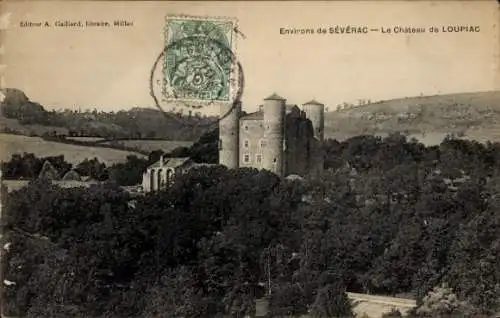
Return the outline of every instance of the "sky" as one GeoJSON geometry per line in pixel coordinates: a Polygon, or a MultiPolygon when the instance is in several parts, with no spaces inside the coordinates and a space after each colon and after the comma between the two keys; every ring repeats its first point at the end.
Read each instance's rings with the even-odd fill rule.
{"type": "Polygon", "coordinates": [[[498,3],[494,1],[455,2],[451,1],[425,2],[390,1],[386,2],[237,2],[159,2],[117,1],[109,2],[5,1],[0,4],[4,13],[0,20],[2,43],[2,86],[22,89],[31,100],[38,102],[50,109],[75,108],[95,108],[108,111],[138,107],[155,107],[149,92],[149,76],[154,62],[164,45],[163,29],[166,15],[224,16],[238,19],[239,32],[235,53],[242,66],[245,78],[244,94],[242,98],[244,110],[255,110],[265,97],[275,92],[286,98],[289,103],[301,104],[313,98],[333,109],[340,102],[355,102],[360,99],[381,100],[411,96],[497,90],[500,86],[499,21],[498,3]],[[103,21],[126,20],[134,22],[132,27],[115,28],[20,27],[22,21],[53,23],[57,21],[103,21]],[[335,27],[356,26],[380,29],[366,34],[280,34],[280,28],[325,28],[335,27]],[[443,32],[449,26],[479,26],[480,32],[443,32]],[[425,33],[410,34],[394,33],[394,28],[406,27],[425,28],[425,33]],[[432,34],[428,29],[434,26],[442,32],[432,34]],[[381,28],[393,30],[390,34],[380,32],[381,28]]]}

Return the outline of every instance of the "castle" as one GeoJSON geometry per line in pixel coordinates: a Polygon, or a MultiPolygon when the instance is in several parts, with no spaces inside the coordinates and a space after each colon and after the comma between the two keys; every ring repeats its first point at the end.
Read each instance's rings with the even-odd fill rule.
{"type": "Polygon", "coordinates": [[[287,105],[286,100],[275,93],[266,98],[258,111],[248,114],[242,113],[241,103],[234,105],[221,105],[220,112],[221,119],[219,123],[219,163],[229,168],[248,167],[268,170],[280,176],[297,175],[301,176],[322,174],[324,164],[323,142],[324,138],[324,117],[325,105],[313,100],[302,105],[302,110],[296,105],[287,105]]]}
{"type": "MultiPolygon", "coordinates": [[[[242,167],[265,169],[283,177],[291,175],[305,176],[322,174],[324,164],[323,142],[324,138],[324,105],[314,100],[303,104],[302,110],[296,105],[287,105],[285,99],[274,93],[265,100],[258,111],[248,114],[244,114],[241,109],[241,102],[235,105],[221,104],[221,118],[219,122],[219,163],[231,169],[242,167]]],[[[149,166],[143,174],[142,187],[144,192],[156,191],[171,184],[176,174],[182,174],[194,167],[207,164],[196,164],[189,158],[166,158],[162,156],[158,161],[149,166]]]]}

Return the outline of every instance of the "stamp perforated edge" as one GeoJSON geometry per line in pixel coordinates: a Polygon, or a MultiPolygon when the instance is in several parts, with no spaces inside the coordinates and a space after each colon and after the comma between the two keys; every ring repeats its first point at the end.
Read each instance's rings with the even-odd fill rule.
{"type": "MultiPolygon", "coordinates": [[[[231,47],[227,49],[230,50],[233,58],[232,68],[235,68],[236,64],[235,57],[237,50],[237,42],[238,19],[234,17],[222,16],[199,16],[183,14],[165,14],[163,33],[164,43],[165,50],[168,46],[168,26],[170,20],[203,21],[226,22],[231,22],[233,26],[231,30],[231,47]]],[[[163,77],[162,93],[164,100],[168,102],[181,102],[186,103],[209,104],[231,104],[235,101],[230,99],[238,89],[236,86],[239,85],[238,80],[239,75],[232,72],[229,78],[229,100],[225,101],[221,100],[212,100],[194,99],[180,98],[169,96],[166,91],[166,82],[163,77]]],[[[162,76],[164,76],[166,69],[166,64],[163,60],[162,67],[162,76]]]]}

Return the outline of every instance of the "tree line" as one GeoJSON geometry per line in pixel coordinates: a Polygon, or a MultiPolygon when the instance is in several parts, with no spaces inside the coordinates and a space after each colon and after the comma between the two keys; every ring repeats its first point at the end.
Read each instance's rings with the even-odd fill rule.
{"type": "Polygon", "coordinates": [[[218,163],[218,150],[217,146],[218,136],[218,128],[202,135],[199,140],[189,147],[179,147],[168,153],[161,150],[152,151],[146,159],[133,155],[126,156],[126,161],[122,163],[116,163],[108,167],[97,158],[87,158],[75,166],[65,160],[64,155],[43,157],[38,157],[31,153],[17,154],[13,154],[10,161],[2,162],[1,167],[4,179],[8,180],[17,179],[32,180],[38,178],[44,164],[47,161],[56,169],[60,177],[64,176],[68,171],[73,170],[82,176],[88,176],[95,180],[102,181],[112,181],[122,186],[128,186],[140,184],[142,181],[142,175],[148,166],[159,160],[162,155],[169,157],[189,157],[198,163],[218,163]]]}

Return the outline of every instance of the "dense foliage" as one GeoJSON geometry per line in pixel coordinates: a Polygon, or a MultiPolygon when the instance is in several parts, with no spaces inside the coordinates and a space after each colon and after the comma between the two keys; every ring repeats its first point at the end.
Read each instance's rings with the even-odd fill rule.
{"type": "Polygon", "coordinates": [[[4,278],[14,283],[5,288],[3,301],[10,315],[26,314],[30,317],[60,317],[91,316],[114,317],[217,317],[255,312],[255,299],[267,295],[269,300],[269,310],[274,318],[307,313],[312,317],[346,317],[352,315],[352,307],[344,291],[384,294],[414,293],[419,301],[420,309],[413,312],[414,316],[490,314],[499,308],[500,280],[500,186],[499,164],[500,146],[496,144],[483,145],[469,141],[445,140],[439,147],[427,147],[399,136],[391,136],[385,139],[362,136],[342,142],[328,142],[328,164],[331,169],[319,179],[283,180],[268,172],[251,169],[228,170],[221,166],[197,168],[177,178],[172,188],[131,200],[126,193],[111,185],[100,185],[87,189],[61,189],[38,182],[8,195],[4,207],[3,238],[11,244],[4,256],[3,270],[4,278]],[[453,308],[443,308],[443,301],[453,301],[453,308]]]}
{"type": "Polygon", "coordinates": [[[34,180],[39,178],[45,162],[48,162],[54,168],[57,173],[56,179],[62,178],[68,171],[73,170],[82,176],[87,176],[95,180],[103,181],[108,179],[108,172],[105,164],[101,162],[96,158],[89,159],[85,159],[74,167],[72,164],[66,161],[63,155],[58,156],[38,157],[31,153],[25,153],[23,154],[15,154],[11,156],[11,160],[6,162],[2,162],[1,166],[2,170],[2,177],[7,180],[12,179],[34,180]]]}
{"type": "Polygon", "coordinates": [[[48,161],[57,171],[59,175],[63,175],[72,168],[72,165],[65,160],[64,156],[44,157],[40,158],[31,153],[26,153],[22,154],[13,154],[10,161],[1,163],[2,175],[3,179],[34,179],[38,178],[39,174],[42,169],[44,162],[48,161]]]}

